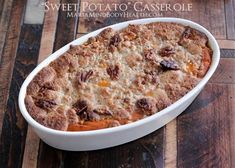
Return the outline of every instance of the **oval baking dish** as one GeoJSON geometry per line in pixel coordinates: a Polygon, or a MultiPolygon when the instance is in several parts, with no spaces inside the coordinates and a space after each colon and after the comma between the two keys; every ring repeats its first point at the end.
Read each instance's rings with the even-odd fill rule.
{"type": "Polygon", "coordinates": [[[146,135],[154,131],[163,126],[176,117],[186,109],[192,102],[200,92],[208,81],[216,69],[218,65],[220,57],[220,52],[219,47],[215,39],[211,33],[203,27],[198,24],[188,20],[176,18],[148,18],[146,19],[141,19],[129,21],[109,26],[115,30],[119,30],[124,28],[131,24],[145,24],[153,22],[172,22],[179,23],[184,25],[189,26],[202,32],[208,37],[210,47],[213,51],[212,60],[211,65],[208,71],[201,81],[190,91],[184,96],[180,99],[168,107],[157,113],[143,119],[128,124],[115,127],[97,130],[78,132],[61,131],[48,128],[40,124],[33,119],[28,112],[26,108],[24,100],[26,95],[26,90],[28,85],[37,73],[44,67],[67,51],[68,51],[71,45],[78,45],[86,42],[89,37],[93,37],[99,34],[106,27],[95,31],[79,38],[66,45],[51,55],[45,60],[36,67],[29,75],[24,82],[20,90],[18,103],[19,102],[20,111],[26,120],[32,127],[37,134],[44,142],[53,147],[65,150],[76,151],[93,150],[105,148],[114,146],[129,142],[146,135]]]}

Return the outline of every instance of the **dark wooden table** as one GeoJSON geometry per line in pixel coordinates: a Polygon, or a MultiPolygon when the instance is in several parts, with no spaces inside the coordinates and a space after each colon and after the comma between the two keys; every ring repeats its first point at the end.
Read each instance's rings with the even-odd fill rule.
{"type": "MultiPolygon", "coordinates": [[[[235,0],[179,0],[175,3],[179,3],[192,4],[192,11],[184,12],[172,11],[160,12],[158,16],[170,16],[186,18],[197,22],[204,26],[214,34],[218,41],[221,48],[221,60],[218,69],[210,81],[202,92],[187,110],[174,120],[162,128],[147,136],[130,143],[115,147],[98,151],[84,152],[70,152],[58,150],[51,147],[42,142],[27,124],[21,115],[19,111],[17,100],[20,87],[26,77],[38,63],[44,59],[51,53],[77,37],[104,26],[136,18],[118,17],[68,17],[66,11],[60,10],[49,10],[44,14],[40,7],[42,1],[22,0],[0,0],[0,112],[0,167],[27,167],[31,168],[36,167],[46,168],[55,167],[73,167],[108,168],[113,167],[122,168],[131,167],[135,168],[142,167],[183,167],[187,168],[192,167],[210,167],[231,168],[235,167],[235,0]]],[[[124,3],[128,5],[128,12],[134,12],[133,5],[134,1],[102,0],[83,0],[79,1],[75,0],[61,0],[62,3],[73,3],[82,4],[87,2],[97,4],[124,3]]],[[[173,4],[172,1],[162,0],[155,1],[147,0],[143,0],[143,5],[149,3],[168,3],[173,4]]],[[[77,14],[90,11],[81,7],[77,9],[77,14]]],[[[60,0],[48,0],[48,3],[59,3],[60,0]]],[[[119,13],[122,11],[113,9],[110,13],[119,13]]]]}

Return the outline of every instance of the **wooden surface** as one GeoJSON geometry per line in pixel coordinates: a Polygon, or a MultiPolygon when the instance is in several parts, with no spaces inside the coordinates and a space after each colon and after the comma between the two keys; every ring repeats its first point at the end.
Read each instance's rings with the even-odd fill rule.
{"type": "MultiPolygon", "coordinates": [[[[18,94],[21,84],[34,67],[51,53],[74,39],[83,35],[89,32],[108,25],[135,18],[116,17],[112,18],[99,17],[93,18],[89,17],[67,17],[66,11],[61,10],[50,10],[42,14],[42,8],[36,8],[43,3],[43,0],[36,0],[32,3],[26,0],[0,0],[0,114],[0,167],[21,167],[32,168],[36,167],[43,168],[58,167],[105,168],[115,167],[119,168],[140,167],[212,167],[231,168],[235,167],[235,0],[222,0],[218,1],[212,0],[204,1],[182,0],[176,1],[179,3],[192,3],[192,11],[184,12],[162,12],[160,16],[172,16],[190,19],[199,23],[204,26],[214,34],[218,41],[221,48],[221,60],[218,69],[201,93],[187,110],[177,118],[162,128],[145,137],[129,143],[120,146],[102,150],[86,152],[70,152],[58,150],[51,147],[42,142],[27,124],[21,115],[17,104],[18,94]],[[44,18],[33,18],[36,12],[32,9],[37,9],[38,17],[44,18]]],[[[128,6],[128,12],[133,12],[133,1],[103,0],[98,0],[94,1],[90,0],[48,0],[49,3],[74,3],[81,4],[87,2],[97,4],[126,3],[128,6]]],[[[150,0],[145,0],[143,4],[154,2],[157,3],[173,3],[173,2],[161,0],[156,1],[150,0]]],[[[81,7],[77,9],[77,13],[90,12],[81,7]]],[[[122,11],[116,11],[112,7],[113,13],[122,11]]]]}

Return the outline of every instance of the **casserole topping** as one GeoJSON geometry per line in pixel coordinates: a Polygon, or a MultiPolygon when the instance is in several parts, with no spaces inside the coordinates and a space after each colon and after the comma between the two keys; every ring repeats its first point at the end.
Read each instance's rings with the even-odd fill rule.
{"type": "Polygon", "coordinates": [[[197,83],[203,78],[210,66],[211,62],[212,50],[210,49],[206,35],[190,27],[175,23],[157,22],[144,25],[129,25],[128,27],[116,32],[110,28],[103,30],[98,36],[90,38],[86,43],[76,46],[72,46],[68,51],[45,67],[37,74],[27,87],[27,92],[25,100],[26,107],[30,115],[39,123],[47,127],[54,129],[68,131],[82,131],[99,129],[118,126],[139,120],[162,110],[179,99],[196,86],[197,83]]]}
{"type": "Polygon", "coordinates": [[[160,64],[162,67],[162,69],[167,70],[179,70],[179,67],[174,61],[170,60],[162,60],[160,63],[160,64]]]}

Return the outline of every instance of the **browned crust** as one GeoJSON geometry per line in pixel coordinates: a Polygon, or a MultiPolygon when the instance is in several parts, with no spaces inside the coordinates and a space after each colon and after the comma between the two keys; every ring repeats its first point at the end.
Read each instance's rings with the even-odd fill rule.
{"type": "Polygon", "coordinates": [[[47,124],[46,123],[47,112],[44,110],[36,106],[34,102],[32,97],[28,95],[27,95],[25,99],[25,104],[27,109],[32,117],[38,122],[43,125],[47,124]]]}
{"type": "Polygon", "coordinates": [[[208,40],[207,36],[201,32],[198,31],[198,30],[188,27],[186,27],[186,28],[181,36],[179,41],[178,43],[187,49],[193,54],[197,54],[201,52],[202,48],[206,47],[208,40]]]}
{"type": "MultiPolygon", "coordinates": [[[[87,42],[79,46],[71,46],[70,50],[41,70],[30,83],[27,88],[27,94],[25,100],[26,107],[30,115],[39,123],[47,127],[59,130],[67,130],[70,124],[79,129],[86,121],[86,130],[89,130],[89,124],[91,124],[91,128],[94,129],[94,122],[101,123],[104,121],[102,128],[116,126],[137,120],[149,115],[151,115],[165,108],[176,101],[190,91],[206,73],[210,67],[212,51],[207,44],[208,40],[205,34],[189,27],[174,23],[152,23],[145,25],[131,25],[119,32],[116,32],[110,28],[104,30],[98,36],[90,38],[87,42]],[[87,69],[82,72],[91,72],[91,70],[86,68],[92,60],[94,55],[105,54],[101,64],[108,80],[117,81],[123,76],[121,69],[123,65],[111,65],[104,60],[112,60],[112,54],[124,51],[126,46],[130,48],[134,45],[144,45],[150,41],[157,40],[161,41],[171,41],[171,50],[163,53],[159,51],[170,47],[164,45],[163,48],[158,48],[158,43],[155,44],[156,48],[152,49],[147,48],[143,51],[151,51],[151,53],[144,52],[140,55],[136,54],[127,56],[125,59],[128,66],[133,69],[141,62],[145,62],[146,74],[144,77],[143,73],[137,74],[131,88],[144,93],[146,91],[143,86],[147,83],[158,86],[158,91],[155,95],[149,92],[141,98],[145,101],[141,103],[133,106],[128,98],[124,98],[122,107],[117,106],[114,100],[110,101],[110,91],[104,88],[99,91],[108,103],[108,108],[99,109],[93,107],[92,101],[95,96],[89,92],[83,95],[87,103],[87,108],[86,105],[77,110],[74,105],[79,100],[75,100],[71,97],[66,96],[66,94],[74,95],[82,93],[86,85],[85,83],[90,81],[90,78],[94,78],[100,75],[100,72],[92,71],[89,75],[89,80],[84,78],[84,73],[78,72],[78,69],[87,69]],[[175,54],[177,51],[173,48],[178,45],[191,54],[201,57],[201,61],[200,66],[191,73],[172,68],[170,64],[163,64],[168,69],[164,69],[156,57],[161,57],[173,65],[171,61],[175,59],[175,54]],[[81,79],[81,81],[76,81],[70,79],[81,79]],[[69,104],[62,105],[64,101],[69,104]],[[115,69],[109,67],[119,67],[115,69]],[[80,126],[76,126],[79,122],[80,126]]],[[[101,87],[111,85],[104,80],[103,83],[98,83],[101,87]]],[[[76,96],[80,99],[80,96],[76,96]]]]}
{"type": "Polygon", "coordinates": [[[57,112],[48,114],[47,119],[47,121],[45,125],[46,126],[53,129],[60,130],[65,130],[63,131],[67,130],[68,125],[66,116],[62,114],[56,113],[57,112]]]}
{"type": "Polygon", "coordinates": [[[212,53],[211,49],[210,49],[206,47],[204,49],[203,47],[202,54],[202,62],[198,72],[198,77],[201,78],[206,74],[210,66],[212,61],[212,56],[211,58],[212,53]]]}
{"type": "Polygon", "coordinates": [[[159,36],[164,39],[170,40],[174,40],[178,41],[183,33],[185,29],[186,28],[182,25],[174,23],[169,23],[160,22],[156,23],[151,23],[146,26],[150,29],[154,32],[155,32],[157,36],[159,36]]]}
{"type": "Polygon", "coordinates": [[[183,44],[189,42],[191,39],[191,43],[192,41],[193,43],[202,47],[205,47],[208,40],[207,36],[203,33],[195,29],[188,27],[187,26],[184,32],[181,37],[180,42],[181,43],[183,44]]]}
{"type": "Polygon", "coordinates": [[[34,77],[34,78],[30,83],[28,87],[27,88],[27,94],[29,95],[33,95],[38,92],[40,88],[46,84],[48,82],[49,82],[53,81],[56,76],[56,72],[52,67],[48,66],[44,68],[34,77]]]}

